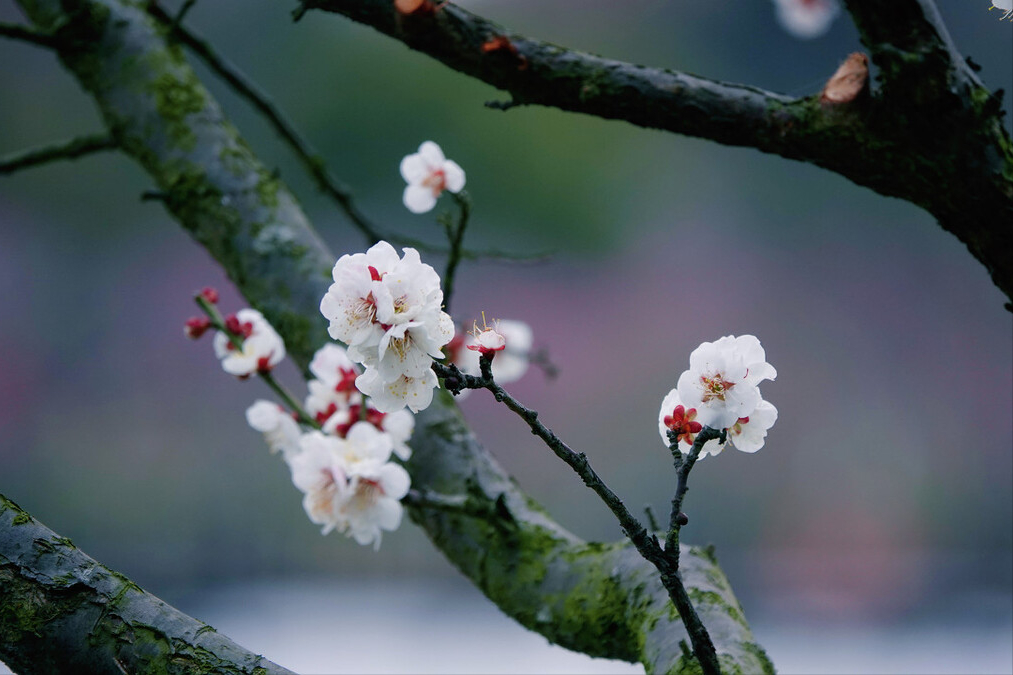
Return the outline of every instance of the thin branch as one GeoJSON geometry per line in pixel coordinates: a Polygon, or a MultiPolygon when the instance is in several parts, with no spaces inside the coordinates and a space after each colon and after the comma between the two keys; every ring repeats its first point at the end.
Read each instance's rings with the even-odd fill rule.
{"type": "MultiPolygon", "coordinates": [[[[448,389],[481,388],[489,390],[497,400],[519,416],[553,453],[574,470],[585,484],[596,493],[617,518],[623,531],[643,557],[657,568],[675,606],[690,636],[694,653],[705,675],[720,675],[720,668],[714,644],[692,604],[679,574],[677,553],[673,556],[670,550],[662,551],[656,537],[649,534],[616,494],[609,488],[593,469],[584,454],[575,452],[553,432],[538,420],[538,413],[526,407],[495,382],[491,371],[492,355],[482,354],[479,362],[482,375],[478,377],[462,373],[456,366],[433,363],[436,374],[443,378],[448,389]]],[[[679,506],[686,491],[685,482],[693,463],[689,463],[689,467],[679,473],[679,506]]],[[[697,456],[704,442],[709,439],[704,429],[697,437],[706,439],[694,445],[697,456]]]]}
{"type": "Polygon", "coordinates": [[[149,6],[149,11],[161,21],[169,25],[173,36],[184,44],[237,93],[259,111],[292,150],[305,169],[315,181],[319,189],[333,199],[345,213],[356,228],[360,230],[371,244],[384,238],[354,203],[350,189],[330,174],[323,159],[298,132],[292,124],[257,85],[234,65],[215,51],[209,43],[181,25],[154,1],[149,6]]]}
{"type": "Polygon", "coordinates": [[[445,224],[450,247],[443,280],[444,294],[444,309],[449,313],[450,303],[453,295],[456,270],[462,258],[464,234],[469,220],[472,204],[467,192],[463,190],[457,193],[452,193],[455,202],[461,210],[455,226],[451,220],[445,224]]]}
{"type": "Polygon", "coordinates": [[[49,162],[63,160],[71,160],[99,152],[114,149],[118,146],[109,134],[96,134],[77,138],[60,143],[37,148],[0,158],[0,175],[13,173],[19,170],[41,165],[49,162]]]}
{"type": "Polygon", "coordinates": [[[41,32],[19,25],[0,22],[0,37],[4,37],[23,41],[34,45],[51,49],[57,49],[57,40],[50,34],[41,32]]]}

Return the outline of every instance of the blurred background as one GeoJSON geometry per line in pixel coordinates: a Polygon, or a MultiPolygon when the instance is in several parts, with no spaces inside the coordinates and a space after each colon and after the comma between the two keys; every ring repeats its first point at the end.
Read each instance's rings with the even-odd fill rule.
{"type": "MultiPolygon", "coordinates": [[[[698,344],[729,334],[757,334],[779,376],[762,390],[781,415],[759,454],[728,452],[697,465],[687,503],[687,542],[714,545],[755,632],[781,672],[1010,672],[1013,667],[1013,467],[1011,317],[982,266],[925,212],[813,167],[741,149],[542,108],[490,111],[482,102],[508,98],[365,27],[315,11],[293,25],[292,2],[222,0],[197,4],[187,21],[269,92],[383,229],[439,243],[435,214],[412,216],[401,204],[400,158],[431,138],[465,169],[475,208],[467,244],[524,254],[552,252],[551,259],[524,264],[470,263],[461,270],[455,315],[468,323],[479,315],[526,320],[561,372],[553,382],[535,369],[510,388],[594,466],[635,511],[646,503],[663,513],[675,482],[657,431],[658,407],[698,344]]],[[[571,656],[505,619],[407,522],[375,552],[310,524],[285,468],[244,420],[246,406],[270,392],[258,381],[240,382],[222,373],[209,343],[184,340],[182,322],[197,311],[190,297],[203,285],[219,287],[225,311],[244,305],[215,263],[157,204],[139,200],[151,182],[129,159],[108,153],[0,177],[0,491],[100,561],[261,654],[302,672],[643,672],[641,667],[571,656]]],[[[803,96],[817,92],[847,54],[862,47],[846,14],[820,39],[801,41],[781,29],[768,2],[461,0],[464,5],[523,34],[610,57],[803,96]]],[[[0,155],[101,129],[95,107],[50,53],[0,40],[0,155]]],[[[516,419],[479,392],[461,404],[470,423],[501,463],[567,527],[588,540],[614,540],[621,535],[610,513],[516,419]]],[[[362,240],[315,189],[265,123],[197,64],[197,69],[261,159],[287,181],[336,255],[364,248],[362,240]]],[[[946,0],[938,5],[958,47],[983,67],[982,78],[992,89],[1013,87],[1013,29],[982,1],[946,0]]],[[[290,363],[281,374],[301,396],[304,391],[290,363]]],[[[21,21],[12,3],[2,2],[0,20],[21,21]]]]}

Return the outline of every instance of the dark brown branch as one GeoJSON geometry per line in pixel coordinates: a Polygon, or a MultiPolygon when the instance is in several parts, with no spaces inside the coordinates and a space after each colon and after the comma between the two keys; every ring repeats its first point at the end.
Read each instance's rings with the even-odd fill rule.
{"type": "Polygon", "coordinates": [[[13,173],[19,170],[37,166],[54,161],[76,159],[91,154],[117,148],[116,142],[107,134],[96,134],[76,138],[66,142],[32,149],[19,153],[0,158],[0,175],[13,173]]]}
{"type": "MultiPolygon", "coordinates": [[[[526,407],[495,382],[491,371],[492,355],[483,354],[480,358],[481,378],[462,373],[456,366],[434,363],[434,368],[439,376],[454,383],[446,385],[453,390],[484,388],[491,392],[495,398],[520,417],[557,457],[567,464],[613,513],[620,524],[621,528],[643,558],[656,567],[690,637],[694,653],[705,675],[720,675],[720,666],[713,641],[692,604],[679,573],[678,530],[676,529],[674,543],[663,551],[654,535],[650,535],[617,495],[607,485],[592,468],[585,454],[575,452],[550,429],[538,420],[538,413],[526,407]]],[[[722,433],[706,427],[698,436],[688,460],[678,467],[678,486],[672,506],[680,505],[687,489],[686,481],[690,470],[704,443],[711,438],[721,437],[722,433]]]]}
{"type": "MultiPolygon", "coordinates": [[[[456,70],[510,93],[513,105],[538,104],[739,146],[744,146],[826,168],[885,195],[905,199],[928,210],[944,228],[956,235],[986,268],[997,286],[1013,300],[1013,258],[1005,252],[1013,248],[1013,144],[1003,126],[997,98],[987,90],[958,56],[928,0],[903,0],[897,3],[857,0],[848,3],[884,77],[883,89],[864,100],[842,105],[822,105],[817,95],[799,100],[748,86],[718,82],[675,71],[644,67],[583,53],[522,36],[448,3],[435,12],[399,16],[389,0],[303,0],[302,8],[334,12],[371,26],[456,70]],[[511,48],[488,51],[482,47],[502,35],[511,48]]],[[[828,79],[838,64],[827,64],[828,79]]]]}
{"type": "Polygon", "coordinates": [[[0,494],[0,658],[19,674],[79,673],[119,675],[127,673],[220,673],[224,675],[292,675],[290,671],[242,648],[206,624],[180,612],[80,551],[67,539],[51,531],[11,501],[0,494]]]}

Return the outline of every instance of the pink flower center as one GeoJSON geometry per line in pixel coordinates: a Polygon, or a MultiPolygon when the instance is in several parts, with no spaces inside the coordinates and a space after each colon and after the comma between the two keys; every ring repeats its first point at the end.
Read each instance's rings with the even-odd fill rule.
{"type": "Polygon", "coordinates": [[[703,390],[702,402],[707,403],[715,399],[725,402],[726,395],[735,385],[735,383],[724,380],[720,372],[712,376],[703,375],[700,379],[703,390]]]}
{"type": "Polygon", "coordinates": [[[429,173],[426,178],[420,184],[430,189],[435,197],[439,197],[441,193],[446,187],[446,178],[444,170],[442,169],[436,169],[429,173]]]}

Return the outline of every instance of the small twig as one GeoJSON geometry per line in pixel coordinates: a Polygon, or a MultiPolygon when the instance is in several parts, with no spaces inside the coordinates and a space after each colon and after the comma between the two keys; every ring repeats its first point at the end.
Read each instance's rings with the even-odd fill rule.
{"type": "Polygon", "coordinates": [[[94,135],[78,137],[62,143],[37,148],[0,158],[0,175],[12,173],[19,170],[36,166],[53,161],[74,159],[101,151],[116,149],[117,143],[107,134],[96,134],[94,135]]]}
{"type": "Polygon", "coordinates": [[[50,34],[44,33],[19,25],[0,22],[0,37],[5,37],[22,41],[39,46],[55,50],[58,46],[58,42],[54,36],[50,34]]]}
{"type": "Polygon", "coordinates": [[[176,31],[179,27],[186,15],[190,10],[196,4],[197,0],[185,0],[179,10],[176,14],[170,27],[170,31],[176,31]]]}
{"type": "Polygon", "coordinates": [[[652,532],[657,532],[660,528],[655,516],[652,506],[649,503],[644,506],[645,515],[648,521],[649,527],[652,532]]]}
{"type": "Polygon", "coordinates": [[[209,43],[176,22],[155,1],[148,6],[152,15],[169,25],[173,36],[185,45],[240,96],[245,99],[264,116],[275,130],[290,147],[305,169],[317,184],[318,188],[334,200],[358,229],[373,243],[384,238],[359,210],[355,205],[350,190],[330,174],[322,158],[299,134],[294,127],[256,84],[226,59],[216,53],[209,43]]]}
{"type": "Polygon", "coordinates": [[[679,447],[678,437],[673,438],[674,432],[669,432],[670,447],[677,476],[677,487],[672,499],[668,534],[666,538],[665,551],[671,557],[676,571],[679,567],[679,531],[685,523],[685,516],[682,512],[682,506],[688,487],[688,476],[698,458],[704,444],[713,439],[719,439],[723,442],[727,431],[714,429],[710,427],[704,427],[697,434],[690,451],[684,456],[679,447]]]}
{"type": "Polygon", "coordinates": [[[462,247],[463,239],[470,215],[471,209],[471,201],[466,191],[462,190],[457,193],[452,193],[454,199],[460,208],[460,213],[455,227],[449,223],[446,226],[450,247],[445,273],[443,278],[444,298],[444,310],[449,313],[450,302],[453,292],[456,269],[462,258],[462,247]]]}
{"type": "MultiPolygon", "coordinates": [[[[291,394],[276,380],[271,372],[257,369],[257,374],[285,403],[298,417],[300,422],[319,430],[323,427],[319,422],[308,414],[291,394]]],[[[194,297],[196,302],[209,318],[211,325],[227,336],[231,344],[237,349],[242,350],[243,346],[243,340],[228,329],[223,318],[215,305],[208,300],[203,294],[199,294],[194,297]]]]}

